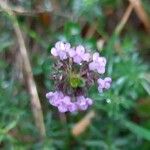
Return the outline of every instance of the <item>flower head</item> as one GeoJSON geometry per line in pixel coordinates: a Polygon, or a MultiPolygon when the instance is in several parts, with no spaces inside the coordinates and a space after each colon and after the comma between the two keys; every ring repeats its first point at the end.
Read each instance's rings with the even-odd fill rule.
{"type": "Polygon", "coordinates": [[[105,73],[106,62],[105,58],[100,56],[97,52],[93,54],[87,52],[85,47],[81,45],[79,45],[76,47],[71,47],[70,43],[66,43],[59,40],[51,50],[52,57],[53,56],[57,61],[58,62],[54,64],[54,73],[52,76],[53,80],[54,79],[56,90],[55,92],[50,92],[46,94],[46,98],[48,99],[50,104],[58,108],[59,111],[63,113],[66,112],[75,112],[80,110],[83,111],[93,104],[93,100],[86,96],[89,87],[96,83],[98,84],[98,90],[100,93],[104,91],[104,89],[109,89],[112,81],[110,77],[107,77],[103,79],[98,77],[100,76],[100,75],[105,73]]]}

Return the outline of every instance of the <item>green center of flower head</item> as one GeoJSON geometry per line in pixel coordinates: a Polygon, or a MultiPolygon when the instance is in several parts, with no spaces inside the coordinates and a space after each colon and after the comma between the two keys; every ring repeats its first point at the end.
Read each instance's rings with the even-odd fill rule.
{"type": "Polygon", "coordinates": [[[86,86],[85,85],[85,79],[78,74],[71,73],[69,77],[69,83],[72,88],[77,88],[86,86]]]}

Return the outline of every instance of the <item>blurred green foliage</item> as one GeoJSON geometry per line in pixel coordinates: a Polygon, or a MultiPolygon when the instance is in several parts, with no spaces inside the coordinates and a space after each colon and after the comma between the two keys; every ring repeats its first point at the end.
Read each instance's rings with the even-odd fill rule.
{"type": "MultiPolygon", "coordinates": [[[[49,27],[45,27],[42,23],[44,21],[37,16],[18,16],[18,20],[21,28],[25,35],[25,39],[28,49],[29,56],[32,64],[32,69],[38,89],[39,94],[44,114],[44,119],[47,137],[44,141],[40,141],[38,132],[35,126],[30,105],[30,97],[26,87],[25,81],[22,75],[19,62],[18,49],[17,41],[15,37],[11,22],[8,16],[1,12],[0,18],[1,22],[0,41],[0,149],[24,150],[28,149],[51,150],[71,150],[69,149],[78,150],[131,150],[150,150],[150,97],[150,72],[146,54],[150,48],[149,37],[143,28],[133,25],[140,23],[132,18],[129,23],[125,27],[125,32],[120,35],[116,35],[112,32],[120,19],[117,15],[126,8],[126,2],[117,0],[73,0],[71,1],[64,1],[58,2],[62,14],[68,14],[69,18],[54,13],[46,19],[49,27]],[[100,53],[107,58],[107,70],[106,74],[112,77],[113,82],[110,90],[99,95],[96,87],[90,88],[89,96],[93,98],[94,104],[91,109],[95,111],[96,115],[86,132],[78,137],[71,136],[71,129],[75,123],[82,119],[86,112],[81,112],[77,114],[66,114],[67,122],[61,122],[58,112],[46,102],[45,93],[48,91],[54,89],[53,83],[50,79],[50,75],[52,68],[53,61],[50,57],[50,49],[57,40],[61,40],[68,41],[74,45],[82,44],[88,48],[92,52],[96,51],[97,47],[97,41],[103,37],[106,41],[102,50],[100,53]],[[86,37],[87,27],[91,27],[95,22],[97,25],[96,33],[90,37],[86,37]],[[111,11],[113,15],[107,15],[106,11],[111,11]]],[[[37,1],[30,1],[21,0],[12,2],[13,5],[18,5],[28,9],[33,8],[37,1]]],[[[143,4],[148,13],[150,13],[148,5],[150,1],[144,0],[143,4]]],[[[52,3],[45,0],[43,6],[52,5],[52,3]]]]}

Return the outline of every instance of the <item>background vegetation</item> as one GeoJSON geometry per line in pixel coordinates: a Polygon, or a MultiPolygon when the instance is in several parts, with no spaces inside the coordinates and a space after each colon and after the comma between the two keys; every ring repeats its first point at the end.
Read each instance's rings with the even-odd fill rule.
{"type": "Polygon", "coordinates": [[[149,68],[150,50],[150,23],[148,19],[150,12],[150,2],[147,0],[132,0],[128,1],[114,0],[66,0],[62,1],[56,0],[29,0],[8,0],[7,7],[3,7],[6,1],[0,1],[0,90],[0,149],[5,150],[38,150],[101,150],[150,150],[150,72],[149,68]],[[86,112],[80,112],[76,114],[59,114],[56,109],[50,106],[45,97],[46,92],[53,89],[53,85],[50,79],[51,67],[53,62],[50,58],[50,50],[54,43],[59,40],[70,41],[73,45],[82,44],[93,51],[99,51],[108,61],[106,74],[112,77],[113,82],[111,89],[104,93],[99,95],[95,87],[92,88],[88,94],[94,99],[94,105],[86,112]],[[34,79],[37,89],[43,113],[44,123],[46,134],[38,128],[38,124],[42,126],[42,122],[34,119],[35,116],[32,112],[34,108],[31,104],[33,99],[29,82],[30,77],[27,72],[22,55],[20,52],[20,40],[16,34],[15,26],[20,31],[23,37],[31,65],[34,79]],[[79,133],[77,137],[73,131],[76,127],[78,132],[83,129],[83,133],[79,133]],[[91,110],[93,114],[91,122],[88,118],[91,110]]]}

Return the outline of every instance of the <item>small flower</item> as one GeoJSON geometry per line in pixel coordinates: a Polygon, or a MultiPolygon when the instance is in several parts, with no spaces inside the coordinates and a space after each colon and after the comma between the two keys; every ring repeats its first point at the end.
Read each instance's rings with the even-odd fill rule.
{"type": "Polygon", "coordinates": [[[94,53],[93,56],[93,60],[89,65],[89,69],[93,71],[96,71],[100,74],[106,73],[105,72],[106,59],[104,57],[100,57],[98,53],[94,53]]]}
{"type": "Polygon", "coordinates": [[[56,57],[58,56],[58,54],[56,48],[52,48],[51,50],[51,54],[56,57]]]}
{"type": "Polygon", "coordinates": [[[90,53],[85,53],[85,48],[82,46],[80,45],[76,47],[76,49],[75,53],[73,57],[73,61],[78,64],[79,64],[83,61],[89,62],[91,55],[90,57],[90,53]]]}
{"type": "Polygon", "coordinates": [[[68,106],[69,113],[70,112],[76,112],[78,109],[76,104],[74,103],[70,103],[68,106]]]}
{"type": "Polygon", "coordinates": [[[46,96],[49,100],[50,104],[54,106],[58,106],[59,105],[61,101],[64,96],[62,92],[61,92],[55,91],[57,92],[52,93],[54,92],[48,92],[50,93],[46,94],[46,96]]]}
{"type": "Polygon", "coordinates": [[[99,92],[103,92],[104,89],[109,89],[112,81],[110,77],[107,77],[103,79],[101,78],[98,79],[98,76],[105,73],[106,62],[105,58],[100,56],[97,52],[93,54],[87,52],[85,48],[81,44],[76,47],[71,47],[70,43],[65,43],[59,40],[51,50],[51,53],[54,58],[57,59],[57,63],[54,64],[54,68],[55,72],[52,76],[56,88],[56,92],[50,92],[46,94],[46,98],[48,99],[50,104],[58,109],[60,113],[70,112],[74,112],[87,110],[93,103],[93,100],[86,96],[86,92],[87,93],[89,88],[86,87],[90,87],[97,82],[98,84],[98,88],[99,92]]]}
{"type": "Polygon", "coordinates": [[[91,57],[90,53],[85,53],[82,57],[83,60],[87,62],[89,62],[91,57]]]}
{"type": "Polygon", "coordinates": [[[100,93],[103,92],[103,89],[109,89],[111,85],[112,80],[111,79],[110,77],[107,77],[104,79],[99,78],[97,81],[98,85],[98,89],[100,93]]]}
{"type": "Polygon", "coordinates": [[[85,50],[83,46],[80,45],[76,47],[75,56],[74,54],[73,61],[78,64],[79,64],[83,61],[82,57],[84,56],[85,52],[85,50]]]}
{"type": "Polygon", "coordinates": [[[88,104],[86,98],[84,96],[80,96],[78,97],[77,98],[77,105],[80,110],[86,110],[88,108],[88,104]]]}
{"type": "Polygon", "coordinates": [[[87,103],[90,107],[93,103],[92,99],[88,98],[86,98],[87,103]]]}
{"type": "Polygon", "coordinates": [[[97,61],[99,57],[99,53],[97,52],[96,51],[93,55],[93,61],[96,62],[97,61]]]}
{"type": "Polygon", "coordinates": [[[67,53],[69,51],[70,47],[70,43],[64,43],[60,41],[56,43],[54,48],[51,49],[51,54],[56,57],[58,56],[61,60],[66,60],[68,58],[67,53]]]}
{"type": "Polygon", "coordinates": [[[109,77],[107,77],[104,79],[105,83],[105,89],[109,89],[111,85],[112,79],[109,77]]]}

